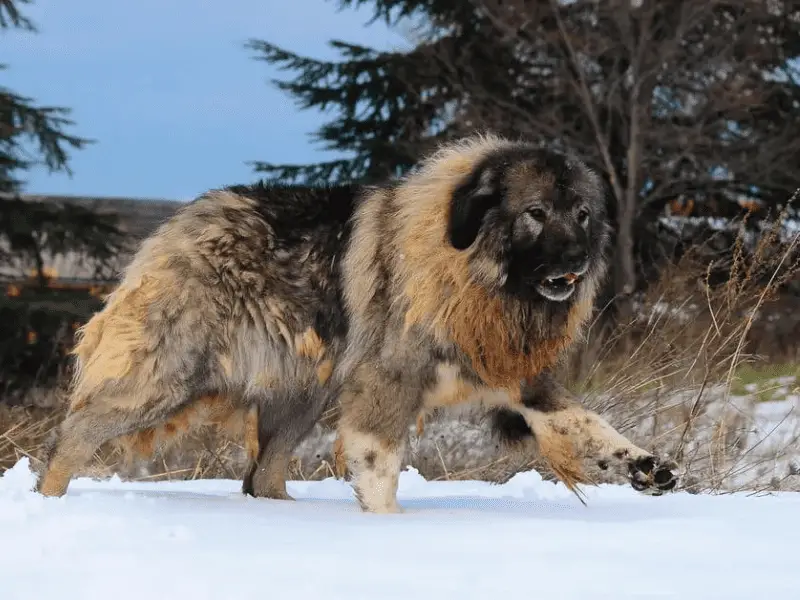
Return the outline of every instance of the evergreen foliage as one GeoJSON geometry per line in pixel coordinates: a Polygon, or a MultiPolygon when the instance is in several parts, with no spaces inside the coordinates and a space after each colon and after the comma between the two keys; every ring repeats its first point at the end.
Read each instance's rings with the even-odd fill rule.
{"type": "MultiPolygon", "coordinates": [[[[100,271],[122,246],[123,238],[112,215],[98,215],[90,209],[77,205],[63,205],[32,199],[23,201],[18,195],[24,187],[23,173],[38,165],[45,165],[51,172],[62,171],[72,174],[69,165],[69,151],[83,148],[92,141],[66,132],[73,123],[68,117],[70,110],[62,107],[36,105],[33,99],[0,86],[0,210],[0,262],[34,268],[42,285],[46,283],[44,271],[44,256],[74,252],[83,254],[97,263],[100,271]]],[[[0,29],[15,28],[35,33],[35,25],[19,11],[22,4],[30,4],[30,0],[0,0],[0,29]]],[[[8,67],[0,64],[0,70],[8,67]]]]}
{"type": "Polygon", "coordinates": [[[338,0],[340,8],[372,7],[372,17],[394,27],[413,23],[415,36],[409,50],[378,51],[335,40],[330,42],[341,58],[329,62],[304,56],[265,41],[252,40],[248,46],[258,57],[289,75],[274,82],[304,109],[325,111],[333,116],[313,134],[316,142],[342,157],[317,164],[254,163],[269,181],[323,183],[353,180],[367,181],[404,172],[441,140],[483,129],[575,152],[606,176],[617,231],[613,290],[618,297],[629,295],[642,281],[642,257],[664,251],[653,246],[654,230],[665,211],[689,211],[698,216],[736,217],[756,208],[751,224],[769,208],[781,208],[800,184],[800,71],[800,4],[791,0],[610,0],[604,3],[593,0],[338,0]]]}

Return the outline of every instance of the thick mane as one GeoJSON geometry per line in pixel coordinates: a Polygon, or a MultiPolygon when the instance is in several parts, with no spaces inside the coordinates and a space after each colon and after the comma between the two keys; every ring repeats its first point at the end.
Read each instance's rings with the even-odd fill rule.
{"type": "Polygon", "coordinates": [[[447,227],[453,190],[488,153],[511,146],[512,142],[489,136],[470,139],[432,155],[396,189],[394,201],[398,211],[397,254],[399,258],[397,267],[407,307],[405,318],[406,330],[413,325],[429,328],[440,341],[452,340],[469,358],[475,371],[488,386],[513,390],[518,388],[520,381],[534,376],[557,361],[562,352],[573,342],[591,311],[594,293],[592,282],[586,280],[584,289],[571,306],[567,315],[556,324],[543,323],[541,310],[509,297],[494,294],[472,280],[470,274],[470,260],[476,260],[473,248],[463,251],[456,250],[447,240],[447,227]]]}

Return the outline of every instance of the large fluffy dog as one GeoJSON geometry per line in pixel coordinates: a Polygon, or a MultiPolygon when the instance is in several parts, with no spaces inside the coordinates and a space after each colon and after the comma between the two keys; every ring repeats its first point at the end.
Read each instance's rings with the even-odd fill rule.
{"type": "Polygon", "coordinates": [[[249,445],[254,460],[243,489],[257,495],[284,498],[287,458],[333,399],[340,402],[339,430],[359,503],[368,511],[393,513],[401,457],[410,425],[423,410],[477,400],[496,410],[495,425],[507,433],[529,430],[555,471],[569,486],[585,481],[584,460],[627,473],[634,488],[656,494],[675,487],[674,467],[629,442],[599,416],[578,406],[547,372],[580,333],[605,270],[604,251],[609,236],[601,180],[579,161],[523,144],[481,136],[443,147],[404,179],[382,187],[318,189],[235,187],[207,193],[188,205],[144,243],[105,306],[82,330],[71,407],[38,484],[42,494],[63,495],[75,470],[104,442],[125,435],[146,446],[196,422],[238,420],[257,442],[249,445]]]}

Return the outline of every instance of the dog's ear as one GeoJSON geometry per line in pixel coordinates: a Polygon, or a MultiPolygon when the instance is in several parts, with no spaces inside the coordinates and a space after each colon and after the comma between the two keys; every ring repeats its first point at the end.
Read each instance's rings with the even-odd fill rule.
{"type": "Polygon", "coordinates": [[[468,248],[476,239],[486,214],[491,209],[499,205],[502,201],[501,177],[498,169],[490,167],[485,167],[476,171],[462,184],[454,190],[451,201],[448,231],[450,242],[455,249],[462,250],[468,248]]]}
{"type": "Polygon", "coordinates": [[[614,203],[614,194],[612,185],[607,177],[597,173],[595,170],[590,170],[590,181],[596,193],[598,203],[596,213],[598,217],[603,218],[612,214],[611,211],[615,208],[614,203]]]}

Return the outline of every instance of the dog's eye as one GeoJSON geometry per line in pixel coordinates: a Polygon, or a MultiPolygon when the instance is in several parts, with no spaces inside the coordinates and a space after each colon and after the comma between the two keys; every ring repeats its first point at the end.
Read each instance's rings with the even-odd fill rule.
{"type": "Polygon", "coordinates": [[[587,209],[583,208],[581,209],[580,209],[577,216],[580,224],[583,225],[589,224],[588,223],[590,215],[587,209]]]}
{"type": "Polygon", "coordinates": [[[528,211],[531,216],[537,221],[544,222],[547,218],[547,214],[543,209],[539,208],[533,208],[528,211]]]}

